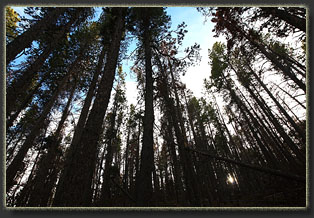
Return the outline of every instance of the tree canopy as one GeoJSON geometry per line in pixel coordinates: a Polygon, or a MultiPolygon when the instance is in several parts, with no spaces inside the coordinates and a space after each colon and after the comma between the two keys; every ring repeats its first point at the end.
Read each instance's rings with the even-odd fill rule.
{"type": "Polygon", "coordinates": [[[302,7],[207,7],[195,8],[203,18],[213,26],[213,32],[220,40],[207,36],[206,42],[212,45],[207,54],[209,60],[205,68],[196,68],[203,60],[201,38],[193,38],[189,47],[183,43],[189,36],[188,26],[183,19],[175,28],[171,25],[173,16],[166,7],[24,7],[24,16],[19,15],[10,7],[6,7],[6,207],[13,207],[232,207],[307,207],[306,177],[308,158],[306,109],[307,48],[306,43],[306,8],[302,7]],[[182,81],[185,75],[192,72],[196,77],[205,71],[202,95],[198,96],[182,81]],[[137,83],[137,103],[129,103],[128,95],[136,96],[128,87],[129,82],[137,83]],[[126,61],[131,63],[129,70],[126,61]]]}

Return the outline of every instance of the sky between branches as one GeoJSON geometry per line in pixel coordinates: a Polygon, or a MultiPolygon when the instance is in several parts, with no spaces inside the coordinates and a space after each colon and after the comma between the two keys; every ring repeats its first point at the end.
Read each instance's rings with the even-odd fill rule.
{"type": "MultiPolygon", "coordinates": [[[[208,49],[217,41],[225,41],[223,37],[213,38],[214,34],[212,31],[214,24],[208,21],[204,24],[204,17],[197,11],[195,7],[167,7],[167,14],[171,16],[171,22],[172,24],[171,29],[176,29],[177,26],[184,21],[187,25],[188,32],[185,36],[184,40],[181,47],[179,51],[183,52],[184,48],[194,45],[196,43],[200,44],[201,49],[200,54],[202,58],[200,63],[196,66],[188,68],[188,69],[185,75],[181,77],[183,83],[185,83],[187,88],[191,90],[194,94],[198,98],[202,96],[203,85],[203,81],[206,77],[208,79],[210,75],[210,68],[208,54],[208,49]]],[[[137,92],[135,79],[127,77],[126,84],[127,92],[126,92],[128,103],[136,104],[136,96],[137,92]]],[[[132,66],[130,61],[128,64],[124,64],[123,67],[124,71],[129,72],[129,68],[132,66]]],[[[177,54],[180,56],[180,53],[177,54]]]]}
{"type": "MultiPolygon", "coordinates": [[[[166,11],[168,15],[170,15],[172,24],[171,29],[176,29],[176,27],[184,21],[187,25],[187,30],[188,30],[178,54],[180,57],[180,50],[182,53],[185,48],[193,45],[196,43],[200,44],[200,48],[201,62],[197,65],[188,69],[185,75],[181,77],[183,83],[185,83],[187,88],[191,90],[196,97],[201,97],[203,88],[203,81],[206,77],[208,79],[210,75],[210,68],[208,54],[208,49],[211,48],[215,41],[225,41],[223,37],[213,38],[214,34],[212,31],[214,24],[209,21],[205,22],[205,18],[197,11],[195,7],[168,7],[166,11]]],[[[126,82],[126,96],[129,104],[137,105],[137,84],[135,75],[130,75],[130,69],[134,63],[128,60],[124,60],[122,65],[123,71],[127,73],[126,82]]],[[[24,11],[25,7],[11,7],[21,16],[25,16],[24,11]]],[[[94,20],[98,19],[102,11],[101,7],[97,7],[95,15],[94,20]]],[[[135,49],[136,43],[134,42],[129,45],[128,54],[129,54],[135,49]]]]}

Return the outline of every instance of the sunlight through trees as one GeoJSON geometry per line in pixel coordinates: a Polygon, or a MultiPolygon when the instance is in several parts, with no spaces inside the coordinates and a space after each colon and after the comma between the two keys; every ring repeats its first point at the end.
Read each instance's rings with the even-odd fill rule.
{"type": "Polygon", "coordinates": [[[307,65],[306,52],[306,7],[202,7],[193,9],[213,26],[213,35],[223,37],[224,41],[204,35],[191,39],[193,43],[186,47],[182,45],[188,34],[187,25],[184,20],[174,29],[171,25],[172,14],[164,7],[24,7],[24,14],[17,14],[11,6],[6,8],[6,201],[6,207],[244,207],[306,207],[306,164],[308,160],[306,142],[306,93],[307,65]],[[181,79],[188,71],[197,77],[199,73],[196,67],[202,61],[201,37],[206,37],[206,41],[212,46],[208,51],[209,62],[206,66],[206,80],[196,86],[203,87],[202,97],[196,97],[181,79]],[[136,80],[137,93],[132,93],[127,85],[130,75],[136,80]],[[128,69],[124,61],[130,61],[133,65],[128,69]],[[128,102],[128,96],[134,96],[135,102],[128,102]]]}

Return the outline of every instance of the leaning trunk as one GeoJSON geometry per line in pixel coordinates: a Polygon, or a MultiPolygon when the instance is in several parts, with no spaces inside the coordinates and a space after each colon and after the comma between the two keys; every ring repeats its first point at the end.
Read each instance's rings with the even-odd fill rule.
{"type": "Polygon", "coordinates": [[[57,188],[54,206],[89,206],[92,201],[92,183],[94,172],[95,172],[97,147],[100,136],[102,132],[102,127],[103,121],[110,98],[119,53],[120,45],[124,28],[124,9],[119,8],[114,9],[116,13],[116,18],[114,22],[115,29],[112,34],[111,39],[111,43],[108,50],[107,62],[104,71],[93,106],[81,136],[81,138],[73,156],[64,170],[63,181],[61,181],[57,188]]]}

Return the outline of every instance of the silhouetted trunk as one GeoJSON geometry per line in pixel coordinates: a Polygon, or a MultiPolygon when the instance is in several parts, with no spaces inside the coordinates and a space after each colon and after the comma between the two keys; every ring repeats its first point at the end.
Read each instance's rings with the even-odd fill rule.
{"type": "MultiPolygon", "coordinates": [[[[13,124],[16,119],[23,109],[25,109],[27,106],[32,100],[35,93],[39,91],[38,90],[41,86],[45,79],[47,79],[48,75],[49,74],[45,74],[44,79],[43,77],[39,83],[31,90],[27,94],[20,104],[17,107],[14,113],[15,114],[10,115],[9,116],[7,112],[6,128],[7,132],[8,130],[13,124]]],[[[9,107],[11,106],[7,105],[10,103],[8,101],[8,104],[6,104],[6,109],[10,110],[9,107]]],[[[11,114],[10,112],[9,114],[11,114]]],[[[12,103],[11,104],[12,106],[12,103]]]]}
{"type": "Polygon", "coordinates": [[[273,165],[271,166],[276,166],[277,164],[276,160],[272,153],[267,149],[265,144],[262,141],[259,134],[258,134],[260,130],[258,121],[256,119],[248,109],[246,106],[232,89],[229,83],[228,84],[228,89],[232,97],[236,102],[246,121],[250,130],[259,146],[264,156],[267,163],[273,165]],[[251,122],[247,116],[247,115],[251,118],[251,122]],[[252,125],[252,121],[254,125],[253,127],[252,125]]]}
{"type": "MultiPolygon", "coordinates": [[[[44,34],[47,30],[56,23],[60,16],[64,14],[68,9],[69,8],[63,7],[58,7],[53,10],[49,12],[46,16],[39,21],[33,25],[26,31],[13,40],[13,41],[6,46],[6,63],[7,65],[21,52],[26,48],[30,47],[31,43],[40,36],[44,34]]],[[[85,9],[83,8],[78,8],[78,12],[80,12],[85,9]]]]}
{"type": "Polygon", "coordinates": [[[118,106],[115,97],[112,114],[110,114],[110,125],[108,128],[108,133],[107,131],[109,138],[106,140],[108,140],[107,151],[105,158],[105,163],[103,177],[103,181],[99,203],[99,206],[112,206],[111,197],[111,170],[113,158],[113,154],[116,149],[112,148],[117,145],[113,142],[116,138],[116,130],[119,128],[116,125],[117,108],[118,106]]]}
{"type": "Polygon", "coordinates": [[[235,37],[243,38],[247,39],[250,44],[254,47],[258,49],[268,60],[270,60],[275,68],[280,70],[283,74],[284,75],[289,78],[300,87],[298,88],[302,89],[305,93],[306,91],[306,86],[304,82],[298,78],[297,77],[290,67],[281,63],[278,57],[275,53],[270,50],[267,50],[265,45],[264,45],[262,41],[256,33],[251,29],[247,31],[243,29],[243,27],[238,24],[236,20],[233,20],[228,12],[229,8],[222,8],[223,13],[227,14],[226,17],[220,17],[219,19],[225,20],[226,21],[220,24],[220,28],[226,28],[230,33],[234,35],[237,34],[237,36],[235,37]],[[229,20],[226,19],[227,16],[229,20]]]}
{"type": "Polygon", "coordinates": [[[66,105],[63,111],[61,119],[58,125],[57,129],[53,135],[49,136],[49,140],[45,146],[48,149],[47,154],[45,154],[41,157],[34,181],[33,188],[34,192],[31,192],[27,206],[48,206],[48,201],[52,193],[52,188],[53,188],[57,178],[58,169],[60,168],[59,163],[60,158],[62,154],[61,153],[60,145],[62,137],[62,129],[64,129],[64,124],[68,116],[71,103],[75,92],[76,86],[76,82],[74,82],[71,92],[66,105]]]}
{"type": "Polygon", "coordinates": [[[151,58],[152,60],[151,47],[151,34],[149,28],[150,17],[147,10],[142,12],[147,16],[144,19],[144,36],[143,40],[145,60],[145,76],[146,80],[145,87],[145,110],[143,124],[143,144],[141,153],[141,157],[140,170],[138,175],[136,179],[136,202],[137,206],[148,206],[152,205],[152,174],[154,166],[153,143],[153,126],[154,120],[153,97],[153,88],[152,67],[151,58]]]}
{"type": "Polygon", "coordinates": [[[44,124],[44,122],[51,110],[57,99],[59,95],[63,90],[69,78],[74,72],[77,65],[78,58],[71,66],[71,68],[68,72],[64,77],[54,92],[48,103],[44,106],[43,112],[37,120],[32,130],[28,136],[15,157],[11,163],[8,167],[6,173],[6,187],[7,191],[10,189],[14,182],[14,178],[17,172],[21,167],[22,163],[23,165],[23,160],[28,151],[32,146],[35,139],[39,134],[44,124]]]}
{"type": "Polygon", "coordinates": [[[268,116],[270,120],[274,125],[279,134],[283,137],[284,140],[291,150],[292,151],[294,152],[298,160],[299,159],[300,160],[302,164],[304,164],[305,158],[304,154],[302,154],[300,150],[295,144],[292,140],[287,134],[273,114],[269,108],[268,108],[266,103],[260,98],[258,98],[250,88],[247,88],[249,92],[254,99],[258,104],[266,115],[267,116],[268,116]]]}
{"type": "MultiPolygon", "coordinates": [[[[24,101],[30,97],[27,97],[28,92],[32,92],[31,90],[32,82],[36,77],[38,71],[40,70],[44,63],[51,53],[64,37],[65,39],[66,34],[70,29],[73,23],[77,20],[79,16],[83,9],[77,9],[77,10],[74,16],[72,16],[69,22],[54,34],[51,42],[47,44],[47,46],[37,59],[31,65],[31,66],[26,69],[19,78],[15,79],[11,85],[7,88],[6,103],[6,113],[7,119],[14,121],[14,119],[10,117],[14,114],[11,113],[17,113],[24,108],[17,109],[19,108],[18,101],[22,107],[24,101]]],[[[35,33],[37,37],[38,37],[38,33],[35,33]]],[[[42,32],[43,30],[38,31],[42,32]]],[[[55,9],[58,10],[60,9],[55,9]]],[[[64,10],[66,9],[61,9],[64,10]]]]}
{"type": "Polygon", "coordinates": [[[257,113],[250,104],[243,96],[244,96],[240,90],[239,92],[249,106],[255,117],[251,116],[254,121],[259,127],[258,129],[261,135],[261,138],[265,145],[268,145],[268,151],[270,146],[274,151],[276,155],[276,159],[281,162],[282,162],[281,167],[283,168],[288,166],[289,165],[291,166],[291,169],[295,169],[298,164],[295,160],[295,158],[291,153],[288,149],[287,151],[285,144],[278,135],[274,128],[273,129],[271,124],[269,120],[265,117],[264,112],[260,107],[255,108],[260,110],[259,116],[257,113]],[[289,164],[286,163],[285,164],[285,159],[288,160],[289,164]]]}
{"type": "Polygon", "coordinates": [[[273,84],[286,94],[292,99],[296,102],[302,107],[305,109],[306,109],[306,106],[302,103],[295,97],[293,96],[288,92],[282,88],[278,85],[274,83],[273,84]]]}
{"type": "Polygon", "coordinates": [[[166,117],[168,121],[167,127],[167,131],[165,131],[165,134],[168,148],[171,156],[173,169],[175,190],[177,204],[182,206],[186,204],[185,196],[183,196],[183,186],[181,178],[181,171],[179,162],[177,157],[172,127],[174,126],[174,121],[175,123],[173,116],[175,116],[175,110],[173,100],[174,99],[170,98],[169,90],[166,72],[162,65],[160,61],[157,56],[157,58],[159,69],[162,75],[159,90],[160,93],[165,102],[166,112],[166,117]]]}
{"type": "Polygon", "coordinates": [[[102,125],[109,101],[116,69],[122,36],[124,29],[125,16],[124,13],[125,9],[121,8],[113,8],[113,14],[115,15],[114,24],[115,28],[111,36],[111,42],[109,46],[107,60],[102,78],[99,85],[97,94],[92,108],[76,149],[71,161],[70,165],[65,166],[64,177],[62,183],[61,180],[57,188],[55,200],[53,206],[89,206],[92,201],[92,181],[96,165],[97,147],[100,136],[102,132],[102,125]]]}
{"type": "Polygon", "coordinates": [[[270,97],[275,103],[276,105],[283,114],[287,119],[289,122],[298,133],[301,139],[304,144],[306,143],[305,133],[303,129],[302,131],[300,128],[294,121],[282,106],[277,100],[266,86],[261,80],[255,72],[250,68],[251,72],[254,76],[255,78],[264,89],[270,97]]]}
{"type": "Polygon", "coordinates": [[[260,7],[262,10],[270,16],[273,16],[278,18],[281,20],[283,20],[289,24],[299,29],[304,32],[306,32],[306,19],[299,17],[289,13],[284,10],[282,10],[277,7],[260,7]]]}
{"type": "Polygon", "coordinates": [[[199,187],[196,180],[196,175],[190,154],[186,152],[184,148],[188,146],[185,129],[183,121],[182,113],[180,107],[180,103],[178,93],[176,86],[171,64],[171,62],[169,66],[170,70],[170,74],[172,82],[172,88],[173,86],[176,102],[176,103],[174,115],[177,117],[173,117],[173,123],[178,144],[179,152],[183,169],[183,172],[185,176],[185,178],[187,189],[191,189],[190,194],[194,193],[193,194],[193,195],[188,197],[191,203],[191,206],[201,206],[200,193],[199,187]]]}
{"type": "Polygon", "coordinates": [[[266,50],[266,48],[259,42],[254,39],[253,40],[254,36],[245,34],[241,30],[241,33],[252,45],[258,49],[272,62],[275,67],[281,70],[284,75],[288,77],[293,81],[305,92],[306,92],[306,86],[304,82],[302,80],[298,79],[294,72],[288,67],[280,63],[280,62],[274,53],[271,52],[266,50]]]}
{"type": "MultiPolygon", "coordinates": [[[[25,206],[29,199],[30,194],[32,191],[33,178],[35,177],[35,170],[37,167],[40,158],[39,158],[42,152],[42,150],[39,150],[34,161],[34,163],[28,178],[26,184],[17,196],[15,195],[17,190],[18,189],[15,189],[13,194],[11,195],[16,197],[16,201],[15,202],[16,206],[25,206]]],[[[20,185],[21,181],[20,181],[18,185],[20,185]]]]}
{"type": "Polygon", "coordinates": [[[128,126],[127,129],[128,127],[127,139],[126,143],[125,158],[124,174],[123,177],[123,185],[124,183],[123,188],[127,191],[128,191],[129,183],[129,152],[130,136],[130,128],[132,127],[128,126]]]}

